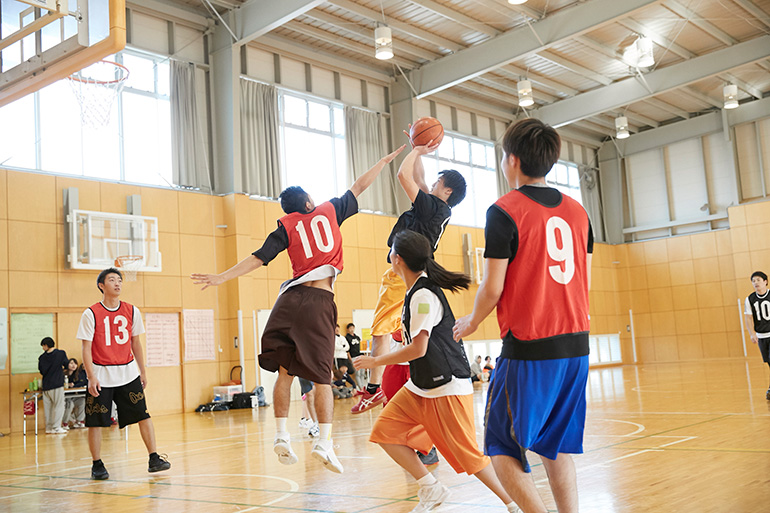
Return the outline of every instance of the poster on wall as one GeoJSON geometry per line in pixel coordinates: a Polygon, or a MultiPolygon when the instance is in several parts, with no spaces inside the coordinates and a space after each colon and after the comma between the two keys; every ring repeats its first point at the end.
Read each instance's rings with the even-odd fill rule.
{"type": "Polygon", "coordinates": [[[8,329],[7,308],[0,308],[0,370],[4,370],[6,366],[8,351],[8,329]]]}
{"type": "Polygon", "coordinates": [[[42,352],[40,342],[45,337],[54,337],[54,314],[11,314],[11,370],[12,374],[38,373],[38,358],[42,352]]]}
{"type": "Polygon", "coordinates": [[[185,309],[183,312],[183,326],[185,349],[184,361],[209,360],[215,360],[215,341],[214,318],[214,310],[210,309],[185,309]]]}
{"type": "Polygon", "coordinates": [[[179,315],[176,313],[146,313],[145,318],[147,367],[180,366],[179,332],[179,315]]]}

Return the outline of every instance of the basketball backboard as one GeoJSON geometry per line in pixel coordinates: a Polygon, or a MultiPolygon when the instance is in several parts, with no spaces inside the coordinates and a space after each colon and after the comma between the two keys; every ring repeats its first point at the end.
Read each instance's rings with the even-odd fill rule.
{"type": "Polygon", "coordinates": [[[73,210],[67,216],[70,232],[69,236],[70,246],[67,253],[67,259],[70,269],[103,269],[114,266],[118,257],[130,255],[141,256],[142,263],[136,270],[144,272],[158,272],[162,270],[161,254],[159,250],[158,229],[158,220],[154,217],[80,210],[73,210]]]}
{"type": "Polygon", "coordinates": [[[123,49],[126,41],[125,0],[0,0],[0,107],[63,78],[123,49]]]}

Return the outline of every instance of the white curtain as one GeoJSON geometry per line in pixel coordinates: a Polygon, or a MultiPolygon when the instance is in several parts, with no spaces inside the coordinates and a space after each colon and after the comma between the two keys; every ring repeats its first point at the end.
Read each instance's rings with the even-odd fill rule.
{"type": "MultiPolygon", "coordinates": [[[[353,182],[381,159],[386,153],[381,124],[381,114],[345,106],[347,154],[347,172],[349,184],[353,182]]],[[[396,177],[392,164],[384,169],[375,181],[358,199],[360,208],[392,214],[399,214],[396,196],[396,177]]]]}
{"type": "Polygon", "coordinates": [[[172,154],[172,174],[174,184],[207,191],[211,191],[212,178],[209,170],[206,153],[207,143],[202,125],[198,116],[196,95],[195,64],[177,61],[172,59],[170,63],[171,75],[171,93],[170,97],[172,154]]]}
{"type": "Polygon", "coordinates": [[[281,192],[279,135],[278,93],[274,86],[241,79],[241,144],[242,192],[273,198],[277,198],[281,192]]]}
{"type": "Polygon", "coordinates": [[[590,218],[594,236],[594,240],[598,242],[605,242],[605,236],[604,222],[601,199],[601,195],[598,170],[587,166],[579,165],[578,169],[580,176],[580,186],[583,205],[590,218]]]}
{"type": "Polygon", "coordinates": [[[501,162],[503,157],[503,152],[501,142],[499,140],[495,142],[495,155],[496,161],[495,165],[496,173],[496,178],[499,198],[503,196],[512,190],[507,181],[501,166],[501,162]]]}

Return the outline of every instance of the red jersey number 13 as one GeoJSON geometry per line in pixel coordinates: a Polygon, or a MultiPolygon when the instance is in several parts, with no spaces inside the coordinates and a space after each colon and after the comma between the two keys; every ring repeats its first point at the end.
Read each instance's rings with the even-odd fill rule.
{"type": "MultiPolygon", "coordinates": [[[[128,321],[123,315],[116,315],[113,320],[113,324],[117,327],[117,332],[115,336],[115,342],[120,345],[126,344],[130,337],[127,329],[128,321]]],[[[110,317],[106,317],[102,320],[104,321],[105,335],[105,344],[110,347],[112,340],[110,317]]]]}

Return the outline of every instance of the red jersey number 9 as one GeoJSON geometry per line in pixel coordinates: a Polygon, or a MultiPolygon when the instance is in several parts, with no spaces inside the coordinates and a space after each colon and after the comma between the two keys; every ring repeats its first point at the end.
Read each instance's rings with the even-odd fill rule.
{"type": "MultiPolygon", "coordinates": [[[[120,345],[126,344],[129,340],[130,337],[127,329],[128,323],[127,319],[121,315],[116,315],[113,320],[113,324],[117,327],[117,332],[115,336],[115,342],[120,345]]],[[[106,346],[110,346],[112,341],[110,318],[105,316],[104,320],[105,336],[106,346]]]]}
{"type": "MultiPolygon", "coordinates": [[[[316,247],[323,253],[328,253],[334,248],[334,241],[331,226],[329,221],[324,215],[317,215],[310,220],[310,227],[316,247]],[[323,230],[323,238],[321,234],[322,229],[323,230]]],[[[313,258],[313,251],[304,225],[304,221],[299,221],[295,227],[300,237],[305,255],[309,259],[313,258]]]]}
{"type": "Polygon", "coordinates": [[[555,216],[548,219],[546,226],[546,240],[547,250],[549,257],[558,263],[548,267],[550,275],[556,282],[563,285],[567,285],[573,277],[575,272],[575,259],[572,235],[572,231],[568,223],[560,217],[555,216]],[[559,246],[556,236],[556,231],[560,232],[561,246],[559,246]]]}

